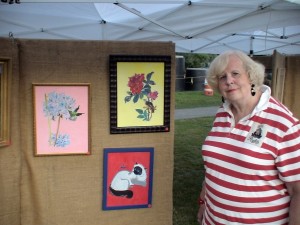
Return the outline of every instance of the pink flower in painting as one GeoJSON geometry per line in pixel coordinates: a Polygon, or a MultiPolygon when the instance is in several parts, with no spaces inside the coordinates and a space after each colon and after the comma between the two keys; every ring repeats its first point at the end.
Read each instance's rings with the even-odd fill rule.
{"type": "Polygon", "coordinates": [[[151,91],[148,95],[149,98],[153,100],[155,100],[158,96],[158,92],[156,91],[152,92],[151,91]]]}
{"type": "Polygon", "coordinates": [[[130,87],[130,91],[131,91],[133,95],[138,94],[140,94],[143,88],[144,74],[135,74],[134,76],[130,77],[129,76],[128,86],[130,87]]]}

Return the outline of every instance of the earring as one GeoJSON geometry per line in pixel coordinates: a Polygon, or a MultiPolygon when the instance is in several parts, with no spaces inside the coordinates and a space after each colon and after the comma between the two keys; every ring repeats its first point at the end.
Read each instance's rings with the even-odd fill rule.
{"type": "Polygon", "coordinates": [[[251,95],[254,96],[255,96],[256,93],[254,89],[255,85],[253,83],[251,86],[251,95]]]}
{"type": "Polygon", "coordinates": [[[222,95],[221,99],[224,104],[225,100],[223,96],[222,95]]]}

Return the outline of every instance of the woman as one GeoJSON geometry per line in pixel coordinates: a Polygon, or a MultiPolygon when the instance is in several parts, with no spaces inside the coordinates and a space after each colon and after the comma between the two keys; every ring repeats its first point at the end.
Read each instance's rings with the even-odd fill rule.
{"type": "Polygon", "coordinates": [[[275,225],[279,224],[300,225],[300,123],[286,107],[272,97],[270,88],[264,85],[264,66],[255,62],[243,52],[231,51],[222,54],[215,58],[208,71],[207,80],[210,86],[221,93],[224,102],[217,112],[212,129],[208,135],[202,147],[202,153],[205,165],[205,180],[200,194],[199,203],[198,220],[199,224],[254,224],[275,225]]]}

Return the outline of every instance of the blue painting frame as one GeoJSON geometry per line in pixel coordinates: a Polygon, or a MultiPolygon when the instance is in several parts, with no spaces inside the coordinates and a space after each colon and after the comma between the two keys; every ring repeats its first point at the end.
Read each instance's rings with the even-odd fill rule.
{"type": "Polygon", "coordinates": [[[148,208],[152,208],[153,171],[154,151],[154,147],[143,147],[139,148],[104,148],[103,173],[103,189],[102,210],[118,210],[125,209],[148,208]]]}

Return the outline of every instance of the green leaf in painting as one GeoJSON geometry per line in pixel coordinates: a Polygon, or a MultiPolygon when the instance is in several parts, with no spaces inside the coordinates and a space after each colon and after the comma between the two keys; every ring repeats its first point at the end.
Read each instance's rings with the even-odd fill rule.
{"type": "Polygon", "coordinates": [[[144,93],[142,91],[140,94],[140,99],[143,99],[144,95],[144,93]]]}
{"type": "Polygon", "coordinates": [[[136,103],[139,99],[139,94],[135,94],[137,95],[134,95],[133,102],[136,103]]]}
{"type": "Polygon", "coordinates": [[[136,110],[139,114],[143,114],[143,110],[141,109],[136,109],[136,110]]]}
{"type": "Polygon", "coordinates": [[[131,100],[132,96],[126,96],[124,99],[125,103],[129,102],[131,100]]]}
{"type": "Polygon", "coordinates": [[[148,73],[146,77],[147,81],[150,81],[152,76],[154,72],[149,72],[151,73],[148,73]]]}
{"type": "Polygon", "coordinates": [[[151,92],[151,86],[147,84],[147,85],[144,86],[143,91],[145,94],[146,92],[146,95],[151,92]]]}
{"type": "Polygon", "coordinates": [[[144,110],[144,117],[147,118],[148,118],[148,114],[147,110],[144,110]]]}
{"type": "Polygon", "coordinates": [[[151,80],[151,81],[148,82],[149,85],[155,85],[156,83],[155,82],[151,80]]]}

